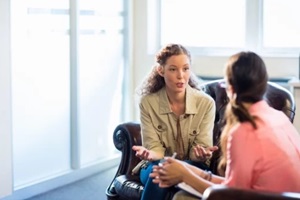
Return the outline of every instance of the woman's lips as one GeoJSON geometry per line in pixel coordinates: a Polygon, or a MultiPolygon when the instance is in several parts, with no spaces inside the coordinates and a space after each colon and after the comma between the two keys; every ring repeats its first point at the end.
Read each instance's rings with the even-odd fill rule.
{"type": "Polygon", "coordinates": [[[176,83],[176,85],[178,88],[182,88],[184,85],[184,83],[176,83]]]}

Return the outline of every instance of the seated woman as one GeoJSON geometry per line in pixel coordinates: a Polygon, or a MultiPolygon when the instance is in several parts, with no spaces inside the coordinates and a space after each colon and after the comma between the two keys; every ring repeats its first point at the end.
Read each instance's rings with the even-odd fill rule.
{"type": "MultiPolygon", "coordinates": [[[[241,52],[231,56],[225,68],[226,91],[230,101],[227,106],[225,115],[226,119],[226,123],[221,136],[221,144],[222,158],[219,166],[219,170],[225,173],[225,177],[221,177],[192,166],[178,160],[168,157],[162,166],[154,166],[154,171],[150,175],[160,187],[168,187],[181,182],[185,182],[201,193],[214,184],[223,184],[231,187],[277,192],[300,192],[300,135],[285,114],[272,108],[262,99],[267,87],[268,76],[264,62],[258,55],[252,52],[241,52]]],[[[186,192],[181,191],[175,194],[174,199],[197,199],[186,192]]]]}
{"type": "Polygon", "coordinates": [[[215,104],[213,99],[208,95],[197,88],[197,78],[191,73],[191,57],[189,52],[186,48],[179,44],[168,44],[160,50],[156,56],[156,60],[157,64],[146,78],[140,89],[141,98],[139,103],[140,111],[142,142],[143,146],[133,146],[132,149],[136,151],[136,155],[143,160],[147,161],[147,164],[143,165],[140,173],[141,182],[145,185],[142,195],[141,200],[153,199],[158,200],[164,200],[169,188],[162,189],[155,185],[149,175],[152,171],[152,166],[157,164],[166,156],[171,156],[175,151],[177,154],[177,158],[202,168],[209,168],[205,165],[211,156],[211,152],[217,149],[217,147],[211,147],[212,143],[212,133],[215,115],[215,104]],[[204,150],[207,153],[203,154],[204,150]]]}

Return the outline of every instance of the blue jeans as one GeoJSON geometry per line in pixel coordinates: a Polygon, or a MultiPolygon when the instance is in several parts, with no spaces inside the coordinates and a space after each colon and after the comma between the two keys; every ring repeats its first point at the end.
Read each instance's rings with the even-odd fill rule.
{"type": "MultiPolygon", "coordinates": [[[[154,165],[159,165],[157,164],[161,161],[154,161],[148,163],[147,167],[141,169],[140,174],[140,178],[141,182],[144,186],[144,189],[142,195],[141,200],[154,200],[152,199],[159,200],[165,200],[165,198],[167,195],[170,188],[161,188],[158,186],[159,185],[152,182],[153,178],[149,177],[149,176],[152,171],[153,164],[154,165]]],[[[188,160],[185,161],[185,162],[205,170],[209,168],[203,163],[201,162],[195,162],[188,160]]]]}

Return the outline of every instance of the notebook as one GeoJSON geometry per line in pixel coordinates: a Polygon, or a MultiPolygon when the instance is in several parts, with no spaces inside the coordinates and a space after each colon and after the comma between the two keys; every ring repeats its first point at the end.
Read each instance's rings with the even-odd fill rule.
{"type": "Polygon", "coordinates": [[[180,183],[179,184],[178,182],[177,187],[193,195],[198,197],[202,197],[202,194],[189,185],[183,182],[180,183]]]}

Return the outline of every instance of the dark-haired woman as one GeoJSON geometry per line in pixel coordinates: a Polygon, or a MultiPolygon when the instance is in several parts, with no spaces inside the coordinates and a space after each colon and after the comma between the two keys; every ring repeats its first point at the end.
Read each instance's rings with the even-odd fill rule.
{"type": "Polygon", "coordinates": [[[175,151],[177,153],[176,158],[185,161],[203,168],[207,168],[206,163],[209,159],[212,152],[218,148],[212,146],[212,135],[215,113],[215,104],[212,98],[197,88],[197,80],[191,71],[191,57],[189,52],[186,48],[179,44],[168,44],[160,50],[156,56],[156,60],[157,64],[143,83],[140,89],[139,93],[141,97],[139,105],[140,109],[140,114],[142,141],[143,146],[133,146],[132,149],[136,151],[136,155],[143,160],[149,161],[141,167],[140,178],[145,187],[142,196],[141,200],[152,199],[161,200],[165,199],[168,189],[163,189],[153,182],[149,175],[152,171],[152,166],[157,164],[166,156],[172,156],[175,151]]]}
{"type": "MultiPolygon", "coordinates": [[[[230,58],[225,68],[225,77],[227,94],[230,100],[226,110],[226,124],[222,133],[221,140],[221,150],[223,153],[219,168],[225,170],[225,178],[217,176],[171,158],[167,158],[162,167],[157,166],[151,176],[156,178],[154,181],[162,187],[166,187],[184,181],[203,194],[205,189],[214,184],[223,184],[231,187],[276,192],[300,192],[300,135],[284,113],[276,110],[268,105],[263,99],[267,86],[268,76],[265,65],[261,57],[252,52],[241,52],[231,57],[230,58]]],[[[197,199],[181,191],[172,199],[197,199]]]]}

